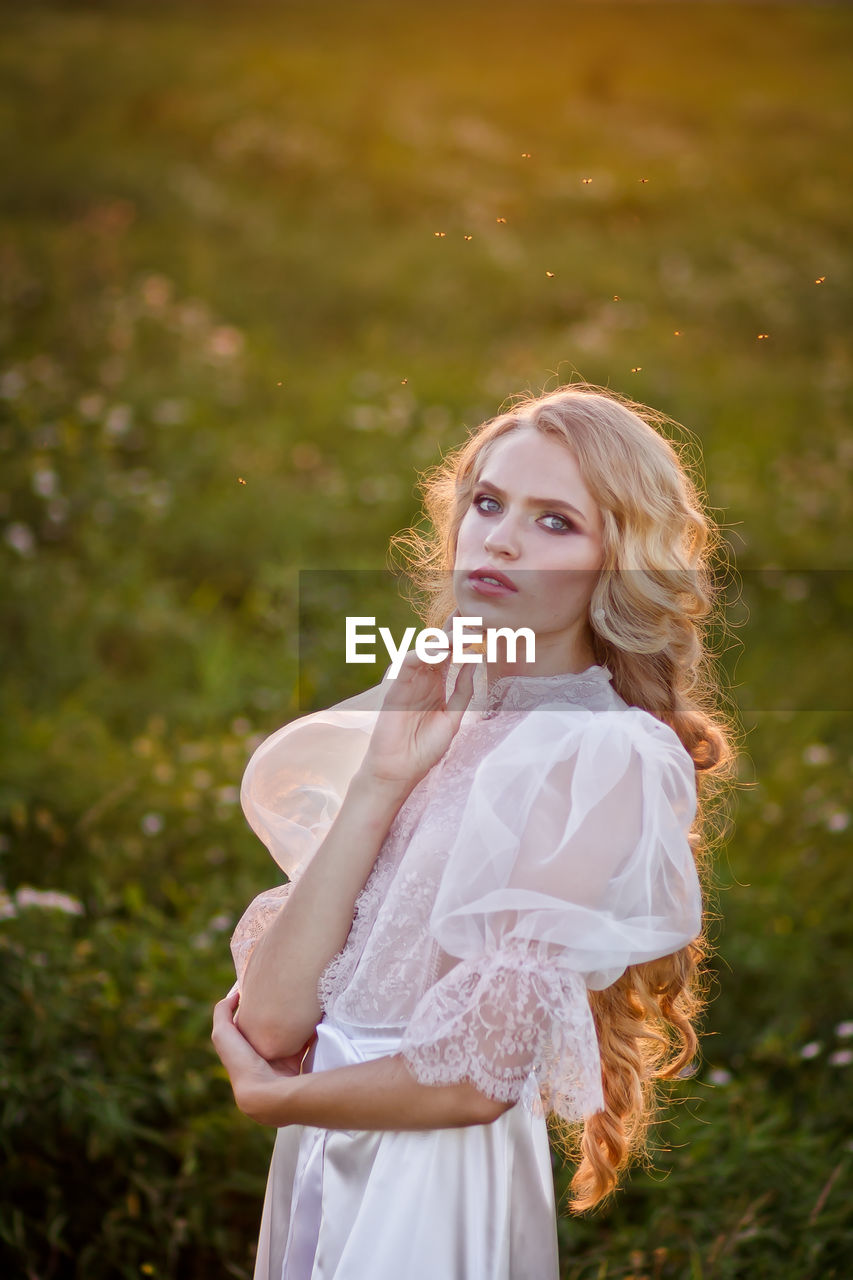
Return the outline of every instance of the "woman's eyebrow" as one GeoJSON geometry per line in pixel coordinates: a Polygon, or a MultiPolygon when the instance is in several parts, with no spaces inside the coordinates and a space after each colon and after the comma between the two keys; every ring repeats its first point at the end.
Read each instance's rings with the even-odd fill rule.
{"type": "MultiPolygon", "coordinates": [[[[528,505],[537,506],[546,506],[559,507],[572,513],[581,520],[586,520],[584,514],[577,508],[561,499],[531,497],[527,499],[528,505]]],[[[498,486],[487,480],[481,478],[477,483],[477,487],[482,487],[488,489],[499,497],[506,497],[505,492],[498,486]]]]}

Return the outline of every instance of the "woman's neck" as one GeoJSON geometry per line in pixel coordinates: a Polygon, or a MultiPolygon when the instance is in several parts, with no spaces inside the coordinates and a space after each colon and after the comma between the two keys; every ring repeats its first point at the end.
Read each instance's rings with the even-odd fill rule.
{"type": "Polygon", "coordinates": [[[581,674],[596,663],[595,654],[590,650],[584,650],[579,654],[575,652],[570,659],[556,654],[543,654],[541,658],[534,663],[497,661],[483,664],[486,675],[487,690],[491,690],[496,681],[507,677],[522,676],[534,677],[567,674],[581,674]]]}

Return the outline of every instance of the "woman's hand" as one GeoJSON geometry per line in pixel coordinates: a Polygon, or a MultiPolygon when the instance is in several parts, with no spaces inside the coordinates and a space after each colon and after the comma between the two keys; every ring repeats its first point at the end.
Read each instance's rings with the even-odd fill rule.
{"type": "Polygon", "coordinates": [[[401,784],[415,785],[445,753],[458,729],[473,692],[473,663],[463,663],[450,698],[445,697],[447,663],[450,657],[449,650],[438,664],[429,664],[422,661],[413,650],[403,660],[399,671],[383,701],[361,769],[362,773],[381,780],[401,784]]]}
{"type": "Polygon", "coordinates": [[[239,992],[236,986],[215,1005],[211,1038],[217,1053],[228,1074],[238,1109],[259,1123],[271,1123],[265,1116],[265,1101],[274,1085],[279,1109],[282,1101],[281,1083],[284,1078],[299,1076],[302,1061],[310,1045],[310,1040],[297,1054],[269,1062],[256,1053],[233,1021],[239,1002],[239,992]]]}

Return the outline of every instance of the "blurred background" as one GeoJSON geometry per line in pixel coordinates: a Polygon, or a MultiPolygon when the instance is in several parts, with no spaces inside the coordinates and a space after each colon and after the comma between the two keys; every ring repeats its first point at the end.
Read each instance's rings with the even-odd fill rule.
{"type": "MultiPolygon", "coordinates": [[[[0,560],[3,624],[0,815],[0,1033],[3,1059],[0,1248],[4,1275],[29,1280],[250,1277],[272,1134],[239,1115],[209,1040],[211,1005],[233,982],[227,939],[249,899],[281,877],[238,809],[239,778],[256,742],[299,712],[298,570],[383,569],[389,536],[418,517],[415,476],[515,394],[583,377],[666,411],[701,445],[708,491],[737,572],[726,663],[745,738],[731,837],[718,855],[715,980],[700,1071],[680,1084],[653,1142],[653,1168],[636,1171],[607,1212],[560,1223],[563,1275],[571,1280],[838,1277],[850,1274],[852,1003],[851,993],[850,388],[851,9],[847,5],[488,2],[148,3],[29,4],[5,12],[0,52],[0,560]]],[[[340,697],[335,673],[316,660],[302,674],[312,706],[340,697]]]]}

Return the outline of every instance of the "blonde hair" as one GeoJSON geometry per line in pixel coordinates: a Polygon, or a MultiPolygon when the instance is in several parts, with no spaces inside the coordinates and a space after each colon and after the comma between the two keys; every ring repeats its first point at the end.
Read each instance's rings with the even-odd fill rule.
{"type": "Polygon", "coordinates": [[[425,532],[413,527],[391,538],[391,556],[401,555],[409,578],[427,601],[420,611],[427,626],[441,626],[455,607],[452,577],[459,526],[472,500],[480,469],[493,444],[508,433],[530,427],[565,444],[575,456],[581,475],[603,518],[603,569],[590,602],[589,623],[595,661],[610,668],[614,690],[629,704],[641,707],[672,727],[695,762],[699,805],[689,839],[705,888],[706,906],[702,936],[670,957],[630,967],[612,987],[588,993],[600,1042],[605,1110],[586,1119],[580,1129],[551,1118],[563,1151],[579,1160],[571,1185],[573,1212],[588,1211],[616,1189],[621,1171],[645,1150],[648,1130],[656,1109],[658,1082],[685,1074],[697,1051],[696,1022],[705,1004],[705,962],[709,953],[708,928],[709,852],[724,832],[711,830],[723,811],[736,756],[736,718],[719,710],[725,694],[705,633],[713,623],[725,630],[725,620],[717,617],[720,592],[713,573],[726,567],[720,531],[706,509],[691,446],[665,437],[685,429],[663,414],[606,389],[579,381],[539,396],[523,395],[511,407],[470,432],[466,442],[420,475],[419,485],[429,526],[425,532]]]}

